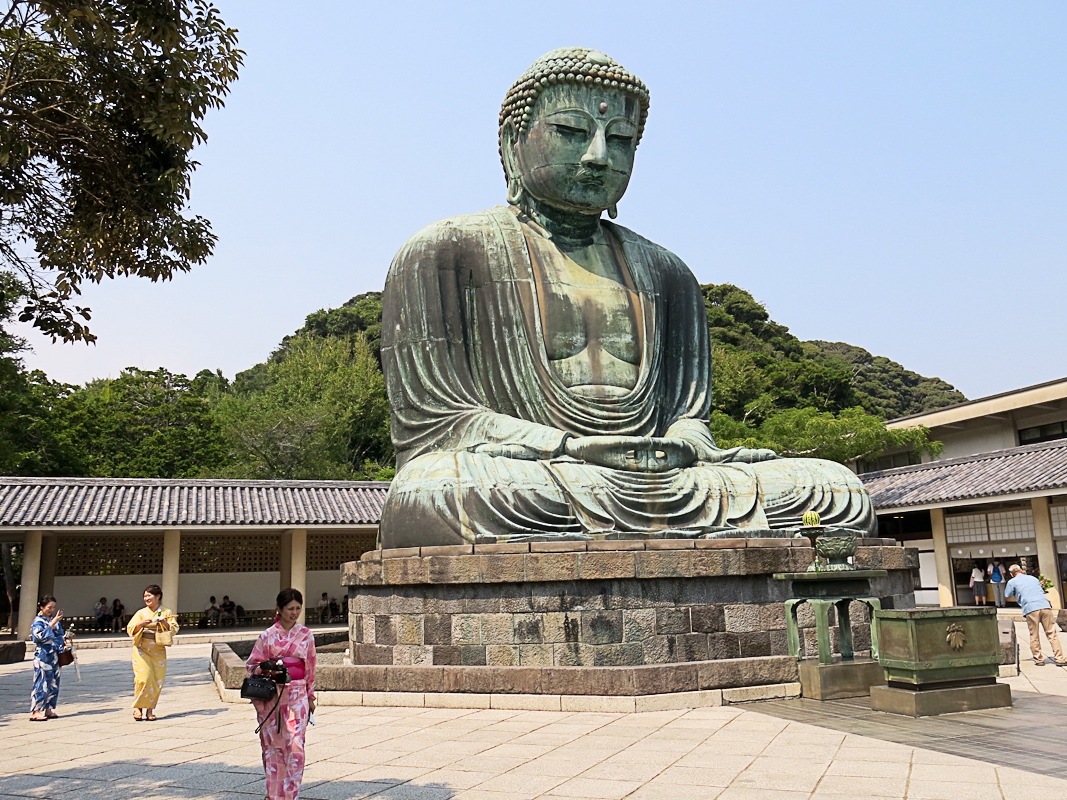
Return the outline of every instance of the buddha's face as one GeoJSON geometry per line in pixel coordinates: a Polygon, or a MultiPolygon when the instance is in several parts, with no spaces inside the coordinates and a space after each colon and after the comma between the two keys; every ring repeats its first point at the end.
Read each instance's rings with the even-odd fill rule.
{"type": "Polygon", "coordinates": [[[525,188],[537,200],[565,211],[596,215],[618,202],[625,192],[632,170],[637,139],[640,108],[638,101],[625,93],[594,86],[560,84],[547,87],[540,95],[534,108],[528,133],[512,143],[513,168],[518,168],[525,188]]]}

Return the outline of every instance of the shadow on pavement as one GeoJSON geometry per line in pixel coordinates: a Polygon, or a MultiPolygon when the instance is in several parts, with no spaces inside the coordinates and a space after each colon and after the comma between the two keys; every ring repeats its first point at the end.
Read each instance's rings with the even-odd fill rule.
{"type": "Polygon", "coordinates": [[[961,713],[919,719],[871,710],[869,696],[830,701],[801,698],[745,704],[745,710],[847,733],[978,760],[1067,780],[1067,697],[1013,690],[1014,707],[961,713]]]}
{"type": "MultiPolygon", "coordinates": [[[[162,762],[142,759],[125,759],[87,769],[69,766],[20,775],[0,774],[0,795],[28,796],[44,800],[127,800],[132,797],[138,800],[234,799],[263,798],[265,790],[262,772],[203,761],[170,765],[162,762]]],[[[383,777],[373,781],[362,781],[350,778],[326,781],[305,781],[299,796],[305,800],[360,800],[384,794],[388,797],[396,796],[399,790],[405,800],[450,800],[458,791],[442,783],[420,783],[416,780],[383,777]]]]}
{"type": "MultiPolygon", "coordinates": [[[[129,710],[133,696],[133,674],[129,661],[124,659],[125,663],[118,661],[96,662],[89,660],[62,668],[58,710],[61,716],[83,716],[129,710]],[[68,710],[71,705],[81,706],[77,711],[68,710]],[[85,705],[95,706],[86,710],[85,705]]],[[[184,716],[190,714],[216,714],[225,712],[223,707],[171,714],[166,713],[169,692],[203,686],[206,680],[211,681],[205,670],[203,652],[170,655],[168,663],[168,672],[160,704],[160,718],[184,716]]],[[[18,663],[4,666],[0,686],[4,691],[0,693],[0,730],[11,723],[12,719],[30,715],[30,694],[33,678],[33,663],[31,658],[18,663]]]]}

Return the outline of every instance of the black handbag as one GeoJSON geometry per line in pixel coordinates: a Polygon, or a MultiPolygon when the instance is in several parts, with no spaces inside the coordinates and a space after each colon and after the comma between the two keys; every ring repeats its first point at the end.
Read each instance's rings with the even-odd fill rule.
{"type": "Polygon", "coordinates": [[[274,699],[277,690],[277,686],[273,680],[265,676],[251,676],[244,679],[240,689],[240,695],[242,699],[261,700],[269,700],[274,699]]]}
{"type": "Polygon", "coordinates": [[[241,688],[241,698],[255,700],[266,700],[275,699],[275,704],[255,729],[255,733],[258,734],[272,715],[276,716],[276,725],[279,733],[281,729],[281,714],[277,712],[281,698],[280,688],[276,682],[267,676],[251,676],[244,679],[241,688]]]}

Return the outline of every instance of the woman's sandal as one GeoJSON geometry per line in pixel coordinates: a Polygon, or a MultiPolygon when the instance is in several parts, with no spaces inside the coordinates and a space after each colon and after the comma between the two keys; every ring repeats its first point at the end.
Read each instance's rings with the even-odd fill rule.
{"type": "Polygon", "coordinates": [[[144,717],[146,721],[156,721],[157,718],[153,711],[149,710],[144,717]]]}
{"type": "Polygon", "coordinates": [[[31,714],[30,721],[46,721],[47,719],[43,712],[32,712],[31,714]]]}
{"type": "Polygon", "coordinates": [[[59,716],[55,711],[51,710],[46,710],[45,715],[47,719],[55,719],[59,717],[59,716]]]}
{"type": "Polygon", "coordinates": [[[136,721],[142,721],[143,717],[140,709],[135,709],[133,712],[133,719],[136,721]]]}

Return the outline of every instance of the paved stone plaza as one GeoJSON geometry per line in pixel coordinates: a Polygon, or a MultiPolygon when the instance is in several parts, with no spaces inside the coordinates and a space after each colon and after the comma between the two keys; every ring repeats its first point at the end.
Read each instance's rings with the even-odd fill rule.
{"type": "MultiPolygon", "coordinates": [[[[1047,773],[1067,769],[1067,756],[1046,755],[1048,769],[1024,771],[992,761],[973,760],[914,745],[931,739],[945,719],[958,727],[973,715],[918,721],[897,719],[895,741],[855,734],[861,721],[844,721],[807,714],[817,725],[781,718],[783,706],[771,703],[682,711],[623,714],[393,708],[324,707],[308,737],[308,762],[302,799],[323,800],[375,797],[396,800],[516,800],[584,798],[647,800],[803,800],[881,797],[932,800],[966,798],[1067,798],[1067,782],[1047,773]]],[[[172,647],[168,680],[155,723],[133,721],[128,708],[132,678],[126,649],[83,650],[80,655],[81,683],[71,666],[64,670],[58,720],[31,724],[28,709],[32,663],[0,666],[0,800],[17,797],[93,800],[109,798],[258,798],[264,793],[252,707],[220,703],[207,672],[209,644],[172,647]]],[[[1021,677],[1008,680],[1021,703],[1014,709],[994,713],[1018,727],[1029,716],[1041,727],[1041,694],[1060,710],[1067,695],[1067,672],[1052,666],[1036,668],[1026,659],[1021,677]]],[[[999,749],[1008,753],[1026,743],[1007,733],[999,749]]],[[[982,753],[991,752],[985,740],[975,743],[982,753]]]]}

